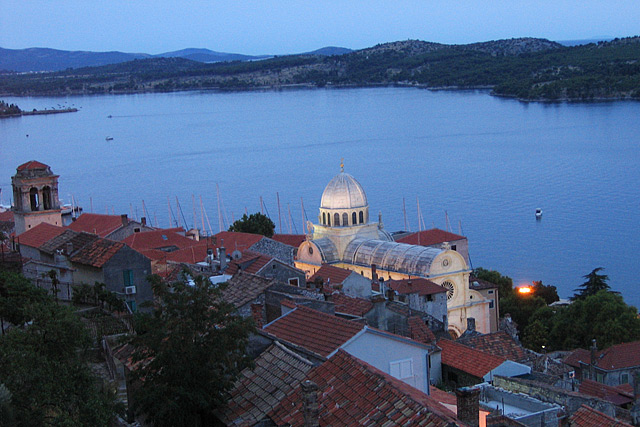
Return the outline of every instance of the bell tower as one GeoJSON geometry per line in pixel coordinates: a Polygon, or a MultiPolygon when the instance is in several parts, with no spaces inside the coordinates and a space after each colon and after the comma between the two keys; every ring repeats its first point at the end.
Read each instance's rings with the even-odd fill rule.
{"type": "Polygon", "coordinates": [[[58,175],[54,175],[49,166],[39,162],[32,160],[17,167],[16,175],[12,177],[14,205],[13,206],[16,236],[43,222],[62,227],[62,218],[58,195],[58,175]]]}

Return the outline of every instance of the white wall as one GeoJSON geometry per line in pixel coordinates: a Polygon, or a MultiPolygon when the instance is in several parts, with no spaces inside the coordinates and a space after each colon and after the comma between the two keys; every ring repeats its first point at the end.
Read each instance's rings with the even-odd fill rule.
{"type": "Polygon", "coordinates": [[[348,342],[341,348],[350,354],[364,361],[386,373],[391,375],[391,363],[400,361],[411,360],[412,370],[412,376],[409,378],[401,378],[401,380],[414,387],[428,394],[429,390],[428,371],[427,364],[428,350],[419,346],[404,342],[399,339],[390,338],[365,328],[365,332],[361,334],[351,341],[348,342]]]}

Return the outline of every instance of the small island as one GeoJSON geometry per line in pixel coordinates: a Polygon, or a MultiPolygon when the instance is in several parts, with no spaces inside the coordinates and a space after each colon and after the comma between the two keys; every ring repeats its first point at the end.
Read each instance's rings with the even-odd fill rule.
{"type": "Polygon", "coordinates": [[[74,112],[78,112],[77,108],[70,108],[48,109],[40,110],[34,109],[31,111],[24,111],[20,109],[17,105],[13,104],[9,104],[1,100],[0,101],[0,118],[17,117],[28,115],[35,115],[52,114],[74,112]]]}

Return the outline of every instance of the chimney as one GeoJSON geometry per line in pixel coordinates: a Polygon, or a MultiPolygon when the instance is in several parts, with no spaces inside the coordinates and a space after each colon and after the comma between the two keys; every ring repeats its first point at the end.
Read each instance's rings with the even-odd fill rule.
{"type": "Polygon", "coordinates": [[[251,304],[251,310],[252,316],[255,322],[257,330],[258,329],[262,329],[263,325],[263,308],[262,304],[251,304]]]}
{"type": "Polygon", "coordinates": [[[479,398],[480,392],[479,388],[467,387],[456,389],[457,407],[457,418],[461,421],[473,426],[479,426],[479,398]]]}
{"type": "Polygon", "coordinates": [[[467,319],[467,331],[471,332],[475,332],[476,331],[476,327],[475,318],[471,317],[470,317],[468,318],[467,319]]]}
{"type": "Polygon", "coordinates": [[[395,291],[392,289],[387,289],[386,292],[387,299],[390,301],[393,301],[395,296],[395,291]]]}
{"type": "Polygon", "coordinates": [[[377,281],[378,279],[377,272],[377,268],[375,264],[372,264],[371,267],[371,276],[373,281],[377,281]]]}
{"type": "Polygon", "coordinates": [[[318,386],[313,382],[309,380],[305,380],[301,385],[302,392],[303,404],[304,427],[319,427],[319,411],[317,398],[318,386]]]}
{"type": "Polygon", "coordinates": [[[142,226],[146,226],[147,225],[146,222],[146,217],[141,217],[141,222],[142,226]]]}
{"type": "Polygon", "coordinates": [[[122,226],[127,226],[129,221],[128,222],[127,214],[121,214],[121,218],[122,226]]]}
{"type": "Polygon", "coordinates": [[[223,238],[222,240],[221,238],[221,245],[218,249],[218,257],[220,264],[220,270],[223,271],[226,269],[227,265],[226,248],[225,250],[223,238]]]}
{"type": "Polygon", "coordinates": [[[593,339],[592,342],[590,357],[589,374],[589,379],[593,380],[594,381],[596,380],[595,376],[595,372],[596,356],[597,348],[596,339],[593,339]]]}

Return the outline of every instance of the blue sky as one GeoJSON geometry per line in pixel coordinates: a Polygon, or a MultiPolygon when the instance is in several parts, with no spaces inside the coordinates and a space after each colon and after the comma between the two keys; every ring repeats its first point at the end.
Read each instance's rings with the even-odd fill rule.
{"type": "Polygon", "coordinates": [[[190,47],[201,47],[218,51],[251,54],[281,54],[305,52],[326,46],[340,46],[356,49],[390,41],[413,39],[446,43],[465,43],[504,38],[531,36],[559,40],[582,39],[607,36],[620,37],[640,34],[640,0],[582,1],[543,0],[533,1],[479,1],[457,0],[440,1],[334,0],[321,1],[287,0],[264,1],[146,0],[0,0],[0,48],[48,47],[67,50],[80,50],[158,53],[190,47]]]}

